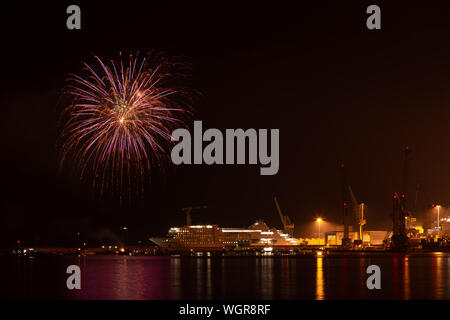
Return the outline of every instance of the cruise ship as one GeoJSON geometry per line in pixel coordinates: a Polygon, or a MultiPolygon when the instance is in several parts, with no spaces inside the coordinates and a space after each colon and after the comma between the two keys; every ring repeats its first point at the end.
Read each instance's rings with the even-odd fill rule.
{"type": "Polygon", "coordinates": [[[162,238],[150,238],[150,240],[161,247],[181,248],[186,247],[190,248],[203,247],[217,247],[258,246],[264,245],[277,246],[296,245],[300,242],[291,236],[293,235],[277,229],[268,227],[264,221],[258,220],[247,228],[222,228],[217,225],[187,225],[179,227],[174,227],[170,228],[166,237],[162,238]]]}

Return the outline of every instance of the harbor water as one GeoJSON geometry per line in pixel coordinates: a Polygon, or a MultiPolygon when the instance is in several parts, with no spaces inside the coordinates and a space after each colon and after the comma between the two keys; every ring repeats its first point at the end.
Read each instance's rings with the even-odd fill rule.
{"type": "Polygon", "coordinates": [[[426,253],[400,254],[383,252],[362,254],[343,253],[321,257],[315,256],[240,256],[226,257],[135,256],[94,255],[90,256],[46,256],[28,257],[6,256],[0,257],[0,298],[5,299],[156,299],[160,300],[189,299],[261,299],[265,300],[276,299],[333,299],[450,299],[450,253],[426,253]],[[66,281],[69,276],[66,272],[67,266],[76,264],[81,268],[81,290],[67,290],[66,281]],[[365,282],[370,275],[366,272],[369,265],[379,265],[381,272],[381,290],[369,290],[365,282]]]}

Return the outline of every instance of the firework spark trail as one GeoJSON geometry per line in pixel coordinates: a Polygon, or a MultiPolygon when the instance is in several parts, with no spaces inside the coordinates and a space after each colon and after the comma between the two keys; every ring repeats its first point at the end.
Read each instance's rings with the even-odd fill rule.
{"type": "Polygon", "coordinates": [[[136,184],[142,186],[144,177],[154,165],[163,166],[171,141],[171,133],[174,128],[185,126],[183,119],[190,115],[190,106],[188,96],[184,91],[165,87],[165,83],[173,78],[172,74],[164,70],[170,63],[156,58],[150,62],[144,57],[140,62],[137,57],[130,56],[128,64],[125,68],[122,58],[119,64],[112,61],[107,66],[99,57],[94,56],[100,67],[96,70],[88,64],[84,64],[88,74],[86,78],[76,75],[71,75],[66,93],[72,96],[74,102],[63,111],[67,119],[61,134],[61,148],[60,167],[70,159],[79,165],[81,179],[85,176],[88,169],[93,171],[94,187],[99,187],[102,194],[104,189],[112,187],[121,193],[126,179],[129,185],[136,184]]]}

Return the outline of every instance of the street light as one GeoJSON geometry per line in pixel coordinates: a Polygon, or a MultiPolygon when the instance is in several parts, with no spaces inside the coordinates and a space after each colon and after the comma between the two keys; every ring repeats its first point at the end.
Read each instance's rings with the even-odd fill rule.
{"type": "Polygon", "coordinates": [[[440,214],[440,207],[442,206],[438,205],[437,206],[437,222],[438,232],[439,230],[440,214]]]}
{"type": "Polygon", "coordinates": [[[321,236],[320,227],[322,220],[321,218],[318,218],[317,217],[316,222],[318,222],[319,238],[319,246],[321,243],[321,236]]]}

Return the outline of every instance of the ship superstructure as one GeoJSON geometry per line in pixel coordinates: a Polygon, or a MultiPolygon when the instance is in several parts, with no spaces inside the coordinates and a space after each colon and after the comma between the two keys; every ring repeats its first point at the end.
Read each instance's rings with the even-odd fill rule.
{"type": "Polygon", "coordinates": [[[258,220],[247,228],[222,228],[217,225],[187,225],[179,227],[171,227],[166,238],[151,238],[151,240],[161,246],[174,247],[194,247],[203,246],[234,247],[240,245],[245,246],[260,245],[269,245],[273,246],[280,245],[285,246],[298,244],[298,241],[282,231],[275,228],[269,228],[264,221],[258,220]]]}

